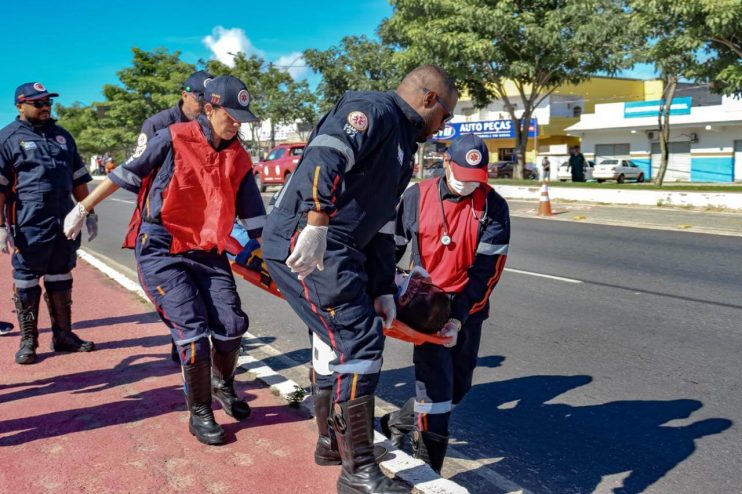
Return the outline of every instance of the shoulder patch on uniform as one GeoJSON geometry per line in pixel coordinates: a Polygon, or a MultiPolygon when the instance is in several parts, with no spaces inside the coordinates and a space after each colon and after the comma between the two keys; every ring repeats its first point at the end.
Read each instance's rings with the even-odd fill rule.
{"type": "Polygon", "coordinates": [[[56,142],[63,145],[66,144],[66,140],[64,136],[60,135],[57,135],[55,138],[56,142]]]}
{"type": "Polygon", "coordinates": [[[137,147],[144,146],[146,146],[148,139],[146,134],[144,133],[140,133],[137,139],[137,147]]]}
{"type": "Polygon", "coordinates": [[[473,149],[468,152],[465,157],[467,163],[472,166],[476,166],[480,164],[482,159],[481,153],[477,150],[473,149]]]}
{"type": "Polygon", "coordinates": [[[358,111],[352,111],[347,115],[347,120],[348,124],[358,131],[363,132],[368,128],[369,123],[368,118],[364,112],[358,111]]]}
{"type": "Polygon", "coordinates": [[[20,141],[20,145],[24,150],[28,150],[37,149],[37,144],[33,141],[20,141]]]}

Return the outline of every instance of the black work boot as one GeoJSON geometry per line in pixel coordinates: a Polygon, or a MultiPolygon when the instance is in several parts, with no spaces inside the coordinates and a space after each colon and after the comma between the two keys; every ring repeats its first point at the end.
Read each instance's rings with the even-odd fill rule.
{"type": "Polygon", "coordinates": [[[410,398],[399,411],[386,414],[380,418],[380,422],[381,430],[384,435],[389,438],[394,447],[398,449],[403,449],[406,434],[414,429],[415,420],[414,403],[414,398],[410,398]]]}
{"type": "Polygon", "coordinates": [[[44,298],[49,310],[53,334],[51,344],[51,350],[57,352],[89,352],[95,350],[95,343],[83,340],[73,333],[71,327],[71,310],[72,300],[71,296],[72,290],[68,290],[58,291],[44,294],[44,298]]]}
{"type": "Polygon", "coordinates": [[[225,443],[225,434],[223,428],[216,423],[212,408],[211,383],[211,361],[199,361],[193,364],[182,365],[187,405],[190,412],[189,425],[189,431],[201,442],[208,445],[217,445],[225,443]]]}
{"type": "Polygon", "coordinates": [[[404,484],[389,478],[384,475],[375,460],[373,442],[374,395],[363,397],[343,403],[334,404],[333,423],[342,462],[342,470],[337,483],[338,494],[388,493],[393,494],[410,493],[412,489],[404,484]]]}
{"type": "Polygon", "coordinates": [[[239,346],[236,349],[228,353],[212,352],[213,363],[211,384],[213,397],[219,402],[226,413],[230,416],[240,420],[248,418],[251,413],[251,409],[244,399],[240,399],[236,394],[234,387],[234,373],[240,351],[239,346]]]}
{"type": "MultiPolygon", "coordinates": [[[[322,389],[313,387],[315,416],[319,434],[315,451],[315,463],[321,466],[340,465],[342,462],[338,448],[336,439],[332,424],[329,418],[332,404],[332,388],[322,389]]],[[[376,462],[380,462],[388,453],[387,449],[379,445],[374,445],[374,454],[376,462]]]]}
{"type": "Polygon", "coordinates": [[[412,444],[414,457],[422,460],[429,465],[436,473],[440,474],[446,454],[449,438],[450,437],[430,432],[423,432],[416,430],[413,433],[413,439],[412,444]]]}
{"type": "Polygon", "coordinates": [[[19,295],[15,295],[12,300],[15,306],[19,324],[21,338],[19,349],[15,355],[15,362],[18,364],[31,364],[35,362],[36,358],[35,350],[38,346],[38,315],[40,300],[40,291],[36,297],[27,297],[31,300],[23,300],[19,295]]]}

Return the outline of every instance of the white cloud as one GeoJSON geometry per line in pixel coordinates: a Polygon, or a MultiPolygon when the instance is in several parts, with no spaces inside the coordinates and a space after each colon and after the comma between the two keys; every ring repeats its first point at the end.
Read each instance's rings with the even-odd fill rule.
{"type": "Polygon", "coordinates": [[[263,52],[254,47],[251,42],[247,37],[243,29],[237,28],[227,29],[222,26],[217,26],[212,29],[212,34],[205,37],[202,41],[204,45],[212,51],[212,56],[219,61],[231,67],[234,65],[233,58],[235,53],[242,52],[249,56],[254,54],[263,57],[263,52]]]}
{"type": "Polygon", "coordinates": [[[305,78],[309,71],[309,69],[306,65],[301,52],[295,52],[279,57],[274,63],[277,67],[286,69],[295,80],[305,78]]]}

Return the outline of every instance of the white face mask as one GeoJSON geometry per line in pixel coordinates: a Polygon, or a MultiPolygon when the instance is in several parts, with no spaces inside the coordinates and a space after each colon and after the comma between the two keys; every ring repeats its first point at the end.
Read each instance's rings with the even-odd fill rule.
{"type": "Polygon", "coordinates": [[[479,182],[462,182],[457,180],[449,168],[447,168],[447,185],[449,186],[450,190],[461,196],[467,196],[471,194],[476,190],[479,185],[479,182]]]}

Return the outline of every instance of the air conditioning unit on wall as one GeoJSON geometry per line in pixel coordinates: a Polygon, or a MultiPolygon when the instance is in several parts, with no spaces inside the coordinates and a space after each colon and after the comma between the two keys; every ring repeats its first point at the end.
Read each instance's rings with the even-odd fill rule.
{"type": "Polygon", "coordinates": [[[655,137],[655,133],[652,131],[648,131],[647,133],[647,137],[649,140],[653,140],[655,137]]]}

